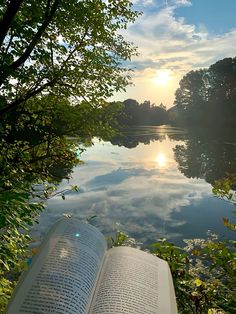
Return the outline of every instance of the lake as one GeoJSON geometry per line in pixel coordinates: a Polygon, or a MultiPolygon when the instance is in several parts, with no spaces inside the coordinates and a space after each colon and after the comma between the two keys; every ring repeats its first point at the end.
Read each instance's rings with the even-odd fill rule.
{"type": "Polygon", "coordinates": [[[168,126],[160,126],[158,127],[137,127],[127,130],[123,136],[118,136],[110,142],[105,142],[94,139],[94,145],[86,150],[81,157],[85,164],[74,168],[72,178],[68,183],[65,179],[60,185],[59,190],[67,189],[69,185],[79,185],[79,192],[69,191],[65,193],[65,200],[57,196],[48,201],[48,207],[40,216],[38,225],[33,228],[32,235],[36,243],[42,239],[49,228],[55,221],[65,213],[84,220],[94,217],[91,222],[107,235],[111,235],[117,230],[122,230],[139,243],[150,244],[163,237],[179,245],[183,245],[183,239],[196,238],[206,238],[208,230],[218,234],[223,238],[232,237],[233,233],[226,228],[221,221],[223,217],[231,218],[235,206],[230,202],[218,198],[212,194],[212,185],[215,180],[222,178],[228,173],[236,173],[236,141],[234,132],[227,130],[222,131],[208,130],[189,131],[168,126]]]}

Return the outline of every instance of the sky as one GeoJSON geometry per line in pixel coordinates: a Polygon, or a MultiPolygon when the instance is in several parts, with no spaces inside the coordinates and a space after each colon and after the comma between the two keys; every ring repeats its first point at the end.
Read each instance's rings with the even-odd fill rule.
{"type": "Polygon", "coordinates": [[[180,80],[188,71],[207,67],[219,60],[228,57],[232,57],[236,56],[236,21],[235,17],[236,7],[236,0],[134,0],[134,9],[138,10],[143,12],[142,16],[138,18],[134,24],[129,25],[128,29],[123,34],[126,40],[134,43],[138,48],[139,55],[125,65],[135,70],[132,75],[133,86],[128,87],[125,93],[119,93],[114,96],[113,100],[118,100],[122,101],[128,98],[133,98],[140,102],[145,100],[149,100],[157,105],[163,104],[168,108],[173,107],[174,95],[180,80]]]}

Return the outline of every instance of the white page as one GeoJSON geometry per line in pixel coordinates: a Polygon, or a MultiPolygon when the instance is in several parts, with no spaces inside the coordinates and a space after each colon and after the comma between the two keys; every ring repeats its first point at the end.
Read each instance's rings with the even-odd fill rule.
{"type": "Polygon", "coordinates": [[[129,314],[176,314],[177,310],[175,297],[172,280],[168,265],[165,261],[140,250],[126,247],[121,247],[108,250],[96,289],[91,308],[89,314],[120,314],[124,313],[129,314]]]}
{"type": "Polygon", "coordinates": [[[62,219],[56,224],[47,237],[43,244],[39,255],[37,256],[32,265],[18,286],[10,303],[7,310],[6,314],[15,314],[20,313],[29,314],[43,314],[47,313],[62,314],[83,314],[85,313],[92,296],[98,274],[100,270],[107,245],[104,236],[95,228],[90,225],[81,223],[77,220],[73,219],[62,219]]]}

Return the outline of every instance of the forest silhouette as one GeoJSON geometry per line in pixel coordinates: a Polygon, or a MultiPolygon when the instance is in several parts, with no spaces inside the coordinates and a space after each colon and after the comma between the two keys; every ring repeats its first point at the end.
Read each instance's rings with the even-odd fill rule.
{"type": "Polygon", "coordinates": [[[123,107],[117,118],[120,124],[129,126],[138,125],[159,125],[168,124],[184,126],[225,127],[234,127],[236,124],[236,57],[232,58],[225,58],[219,61],[207,68],[188,72],[181,80],[175,94],[174,106],[167,110],[163,104],[157,106],[149,101],[145,101],[140,104],[135,99],[127,99],[122,103],[123,107]]]}

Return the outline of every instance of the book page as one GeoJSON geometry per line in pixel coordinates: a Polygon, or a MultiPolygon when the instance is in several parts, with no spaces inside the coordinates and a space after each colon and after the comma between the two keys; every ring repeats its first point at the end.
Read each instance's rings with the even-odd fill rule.
{"type": "Polygon", "coordinates": [[[24,313],[39,314],[51,313],[58,314],[83,314],[86,312],[92,296],[98,274],[100,270],[107,246],[105,238],[97,229],[90,225],[82,223],[75,219],[62,219],[56,224],[47,237],[43,244],[40,252],[18,286],[9,305],[6,314],[24,313]]]}
{"type": "Polygon", "coordinates": [[[134,248],[124,247],[118,247],[108,251],[95,293],[89,314],[119,314],[123,313],[130,314],[177,314],[177,310],[175,297],[172,280],[168,265],[166,262],[152,255],[134,248]]]}

